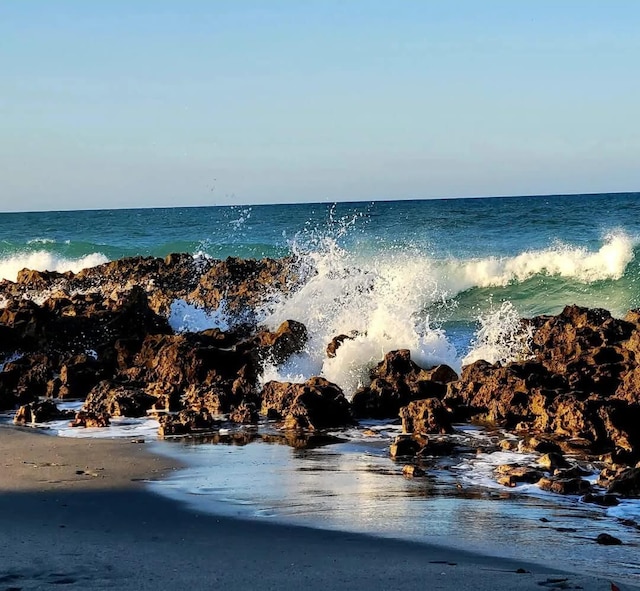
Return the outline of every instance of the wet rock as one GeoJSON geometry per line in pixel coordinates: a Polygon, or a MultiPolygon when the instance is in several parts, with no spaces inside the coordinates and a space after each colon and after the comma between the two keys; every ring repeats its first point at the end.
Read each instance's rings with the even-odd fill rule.
{"type": "Polygon", "coordinates": [[[254,341],[258,349],[262,351],[263,356],[278,364],[282,363],[294,354],[303,351],[308,339],[307,329],[302,323],[292,320],[287,320],[280,325],[276,332],[272,332],[264,331],[257,334],[254,341]]]}
{"type": "Polygon", "coordinates": [[[398,435],[390,446],[390,454],[392,458],[415,456],[423,446],[415,439],[411,436],[405,435],[398,435]]]}
{"type": "Polygon", "coordinates": [[[0,410],[10,410],[22,404],[33,402],[46,395],[48,382],[54,376],[50,361],[45,354],[32,353],[6,363],[0,374],[0,410]]]}
{"type": "Polygon", "coordinates": [[[430,438],[419,437],[420,448],[417,453],[417,456],[422,457],[428,457],[447,456],[452,454],[456,447],[454,442],[445,438],[428,437],[430,438]]]}
{"type": "Polygon", "coordinates": [[[217,309],[223,301],[236,317],[244,317],[245,323],[250,324],[254,323],[253,310],[269,293],[276,291],[286,293],[297,285],[298,277],[296,267],[291,257],[276,260],[267,258],[258,260],[230,257],[223,261],[212,261],[208,268],[200,277],[194,290],[188,294],[188,299],[200,304],[209,309],[217,309]]]}
{"type": "MultiPolygon", "coordinates": [[[[558,436],[579,451],[598,454],[611,452],[627,464],[634,464],[640,457],[640,402],[638,398],[637,359],[635,348],[640,346],[640,332],[634,316],[626,320],[616,320],[605,310],[567,306],[560,315],[537,317],[523,323],[531,333],[531,359],[501,365],[478,361],[464,368],[460,380],[449,384],[445,402],[456,414],[455,420],[465,420],[471,417],[508,428],[558,436]]],[[[538,449],[546,454],[558,449],[538,449]]]]}
{"type": "Polygon", "coordinates": [[[211,415],[205,411],[199,412],[191,410],[183,410],[174,415],[167,415],[159,417],[159,423],[158,436],[162,438],[169,436],[180,436],[200,432],[205,432],[219,427],[221,423],[220,419],[211,415]]]}
{"type": "Polygon", "coordinates": [[[284,420],[284,427],[288,429],[304,429],[313,430],[347,426],[353,423],[349,404],[340,388],[323,378],[314,377],[301,384],[271,381],[265,384],[261,394],[262,402],[261,412],[271,418],[284,420]]]}
{"type": "Polygon", "coordinates": [[[146,415],[156,401],[155,397],[148,394],[141,388],[115,382],[108,380],[104,380],[96,385],[89,393],[83,405],[83,411],[98,416],[106,414],[112,416],[141,417],[146,415]]]}
{"type": "Polygon", "coordinates": [[[538,464],[544,468],[552,472],[556,470],[561,469],[568,468],[569,464],[564,457],[560,454],[555,452],[551,452],[543,455],[538,460],[538,464]]]}
{"type": "Polygon", "coordinates": [[[226,413],[243,402],[255,401],[255,383],[257,379],[257,361],[252,350],[227,349],[216,347],[216,341],[202,334],[185,333],[178,335],[152,335],[145,339],[131,367],[120,373],[123,378],[135,383],[146,384],[146,391],[157,398],[166,400],[165,409],[172,411],[188,408],[197,412],[204,408],[211,414],[226,413]]]}
{"type": "Polygon", "coordinates": [[[229,416],[229,420],[235,423],[244,424],[255,424],[258,422],[259,414],[256,405],[252,403],[241,403],[239,406],[232,410],[229,416]]]}
{"type": "Polygon", "coordinates": [[[605,545],[621,545],[623,541],[609,534],[605,533],[602,533],[597,536],[596,541],[598,544],[605,545]]]}
{"type": "Polygon", "coordinates": [[[421,468],[417,466],[413,465],[404,465],[402,471],[403,476],[410,478],[422,477],[426,475],[425,471],[421,468]]]}
{"type": "Polygon", "coordinates": [[[540,471],[529,467],[512,464],[506,464],[497,467],[494,471],[495,473],[497,482],[503,486],[514,487],[518,484],[523,483],[537,483],[543,475],[540,471]]]}
{"type": "Polygon", "coordinates": [[[50,400],[43,400],[30,403],[22,406],[17,410],[12,423],[19,425],[23,425],[37,423],[42,423],[54,420],[68,419],[73,416],[73,412],[62,411],[58,409],[55,403],[50,400]]]}
{"type": "Polygon", "coordinates": [[[327,346],[326,350],[326,354],[328,358],[335,358],[337,351],[343,343],[347,340],[354,340],[358,334],[356,331],[354,331],[348,335],[344,334],[339,335],[333,338],[327,346]]]}
{"type": "Polygon", "coordinates": [[[591,486],[589,482],[580,478],[569,478],[543,477],[538,482],[538,486],[543,490],[565,495],[570,494],[585,494],[591,490],[591,486]]]}
{"type": "Polygon", "coordinates": [[[81,410],[76,413],[74,420],[70,422],[70,427],[101,428],[108,427],[110,424],[110,416],[106,413],[96,413],[88,411],[83,411],[81,410]]]}
{"type": "Polygon", "coordinates": [[[391,418],[397,416],[401,407],[406,406],[412,401],[429,398],[443,398],[447,391],[446,383],[437,380],[448,380],[457,374],[450,369],[443,365],[428,371],[421,368],[411,360],[409,350],[398,350],[386,354],[384,360],[370,372],[371,384],[357,391],[352,398],[352,406],[355,417],[364,418],[391,418]]]}
{"type": "Polygon", "coordinates": [[[439,399],[435,398],[429,398],[412,402],[407,406],[400,409],[400,416],[402,420],[402,428],[404,433],[450,433],[454,431],[451,422],[451,414],[439,399]]]}
{"type": "MultiPolygon", "coordinates": [[[[107,372],[101,363],[98,362],[94,357],[90,356],[85,353],[81,353],[70,358],[67,362],[62,365],[59,376],[60,384],[57,390],[57,397],[78,399],[85,398],[91,389],[104,378],[107,372]]],[[[51,394],[47,386],[47,395],[51,394]]]]}
{"type": "Polygon", "coordinates": [[[581,501],[585,503],[599,505],[597,506],[607,507],[616,506],[620,503],[618,499],[615,495],[607,494],[602,494],[588,493],[581,498],[581,501]]]}
{"type": "Polygon", "coordinates": [[[635,467],[625,470],[613,477],[609,486],[607,492],[611,494],[618,494],[624,497],[640,498],[640,467],[635,467]]]}

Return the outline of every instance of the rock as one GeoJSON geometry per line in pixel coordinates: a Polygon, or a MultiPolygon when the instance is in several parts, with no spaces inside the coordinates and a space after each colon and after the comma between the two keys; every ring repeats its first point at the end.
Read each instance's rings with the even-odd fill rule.
{"type": "Polygon", "coordinates": [[[582,502],[590,504],[594,504],[605,507],[617,506],[619,502],[618,498],[614,495],[608,494],[600,494],[588,493],[581,498],[582,502]]]}
{"type": "Polygon", "coordinates": [[[423,446],[411,436],[403,435],[398,435],[390,446],[390,454],[392,458],[415,456],[422,447],[423,446]]]}
{"type": "Polygon", "coordinates": [[[404,465],[402,471],[403,475],[408,478],[421,477],[426,475],[425,471],[421,468],[417,466],[413,465],[404,465]]]}
{"type": "MultiPolygon", "coordinates": [[[[472,417],[510,429],[526,430],[538,434],[554,436],[582,452],[600,454],[610,452],[629,466],[640,459],[640,399],[637,394],[640,383],[640,373],[636,360],[640,358],[640,328],[633,314],[626,320],[616,320],[605,310],[567,306],[559,315],[537,317],[523,323],[531,333],[531,359],[501,365],[478,361],[463,368],[460,380],[449,383],[444,402],[454,411],[454,420],[467,420],[472,417]]],[[[550,447],[537,450],[546,453],[559,451],[550,447]]]]}
{"type": "Polygon", "coordinates": [[[596,541],[598,544],[605,545],[621,545],[623,541],[609,534],[605,533],[602,533],[597,536],[596,541]]]}
{"type": "Polygon", "coordinates": [[[624,497],[636,498],[640,498],[640,467],[634,467],[623,471],[613,478],[608,488],[607,493],[612,494],[618,494],[624,497]]]}
{"type": "Polygon", "coordinates": [[[342,334],[335,337],[330,342],[327,346],[326,350],[326,354],[328,358],[335,358],[338,348],[343,344],[345,340],[354,340],[358,334],[356,330],[350,334],[342,334]]]}
{"type": "Polygon", "coordinates": [[[276,363],[280,364],[287,360],[290,356],[303,350],[307,342],[308,336],[306,327],[302,323],[292,320],[287,320],[281,324],[275,333],[264,331],[257,334],[254,340],[258,349],[262,351],[264,356],[276,363]]]}
{"type": "Polygon", "coordinates": [[[74,414],[59,410],[55,403],[50,400],[44,400],[30,403],[22,406],[17,410],[13,420],[13,424],[21,425],[47,422],[53,420],[57,420],[70,418],[74,414]]]}
{"type": "Polygon", "coordinates": [[[561,454],[555,452],[551,452],[543,455],[538,460],[538,464],[544,468],[552,472],[558,469],[561,469],[569,467],[569,464],[561,454]]]}
{"type": "Polygon", "coordinates": [[[450,433],[454,431],[451,422],[451,414],[439,399],[435,398],[413,401],[407,406],[400,409],[400,416],[402,420],[402,428],[404,433],[450,433]]]}
{"type": "Polygon", "coordinates": [[[446,383],[432,379],[432,375],[442,379],[450,379],[455,373],[451,369],[441,365],[431,370],[426,370],[421,368],[411,360],[409,350],[405,349],[391,352],[386,354],[384,360],[370,372],[371,381],[370,385],[360,389],[354,395],[351,402],[354,415],[361,418],[391,418],[398,415],[400,408],[415,400],[430,398],[443,398],[447,391],[446,383]]]}
{"type": "Polygon", "coordinates": [[[206,432],[218,427],[222,422],[218,419],[210,415],[206,411],[198,412],[191,410],[184,410],[174,415],[167,415],[159,417],[159,423],[158,436],[162,438],[169,436],[179,436],[197,432],[206,432]]]}
{"type": "Polygon", "coordinates": [[[94,427],[102,428],[110,426],[110,416],[106,413],[96,413],[84,411],[81,410],[76,413],[74,420],[70,422],[70,427],[85,427],[87,428],[94,427]]]}
{"type": "Polygon", "coordinates": [[[321,377],[314,377],[301,384],[276,382],[272,381],[265,384],[261,394],[262,400],[262,408],[261,412],[271,418],[284,419],[284,428],[289,429],[303,429],[314,430],[345,426],[353,423],[349,403],[339,387],[321,377]]]}
{"type": "Polygon", "coordinates": [[[99,383],[89,392],[83,406],[85,412],[98,416],[103,415],[116,416],[139,417],[145,416],[153,406],[157,399],[138,387],[118,383],[108,380],[104,380],[99,383]]]}
{"type": "Polygon", "coordinates": [[[0,410],[10,410],[22,404],[33,402],[46,395],[48,382],[53,376],[53,371],[50,366],[51,363],[47,356],[39,353],[30,353],[14,360],[6,362],[3,369],[0,373],[0,410]]]}
{"type": "Polygon", "coordinates": [[[195,289],[187,295],[189,300],[200,304],[209,309],[217,309],[223,301],[236,317],[243,317],[246,324],[254,323],[253,309],[270,293],[277,291],[285,294],[297,285],[298,276],[294,262],[290,257],[276,260],[267,258],[258,260],[230,257],[223,261],[212,261],[201,276],[195,289]]]}
{"type": "Polygon", "coordinates": [[[417,453],[418,457],[423,457],[446,456],[452,454],[455,448],[455,443],[446,439],[440,439],[432,437],[426,438],[419,438],[420,448],[417,453]]]}
{"type": "Polygon", "coordinates": [[[540,471],[529,467],[512,464],[499,465],[495,470],[494,470],[497,482],[503,486],[514,487],[518,484],[523,483],[533,483],[538,482],[543,475],[540,471]]]}
{"type": "Polygon", "coordinates": [[[259,414],[255,404],[251,403],[245,403],[243,402],[229,414],[229,420],[235,423],[244,424],[255,424],[258,422],[259,414]]]}
{"type": "Polygon", "coordinates": [[[59,378],[60,382],[60,386],[58,389],[58,397],[63,398],[71,398],[78,399],[85,398],[89,392],[107,373],[102,365],[94,358],[84,353],[82,353],[74,356],[62,365],[59,378]]]}
{"type": "Polygon", "coordinates": [[[569,478],[543,477],[538,482],[538,486],[543,490],[565,495],[568,494],[583,494],[588,492],[591,490],[591,486],[588,481],[578,478],[569,478]]]}

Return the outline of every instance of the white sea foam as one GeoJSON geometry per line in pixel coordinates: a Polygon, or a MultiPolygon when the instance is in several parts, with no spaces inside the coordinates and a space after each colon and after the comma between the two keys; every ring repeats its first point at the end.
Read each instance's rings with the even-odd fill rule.
{"type": "Polygon", "coordinates": [[[279,367],[268,367],[263,378],[302,382],[312,375],[321,375],[338,384],[349,394],[367,381],[368,370],[382,359],[388,351],[403,348],[410,349],[413,361],[424,367],[446,362],[459,372],[461,365],[481,358],[505,362],[527,356],[528,334],[521,329],[518,311],[508,302],[480,317],[480,327],[470,352],[461,360],[446,335],[426,313],[433,305],[454,306],[457,294],[475,287],[502,286],[525,280],[537,274],[557,275],[581,282],[620,278],[633,258],[634,239],[621,233],[609,235],[599,250],[591,252],[581,248],[558,244],[547,249],[525,252],[510,258],[489,257],[476,260],[437,260],[417,251],[387,252],[365,257],[341,248],[335,236],[314,236],[310,244],[292,243],[292,251],[298,258],[304,281],[302,286],[290,294],[274,297],[258,313],[268,327],[274,329],[285,319],[302,321],[307,327],[310,337],[306,350],[279,367]],[[334,336],[356,332],[354,340],[345,340],[332,360],[326,357],[325,348],[334,336]]]}
{"type": "Polygon", "coordinates": [[[492,363],[499,362],[503,364],[508,362],[520,360],[530,355],[530,346],[532,334],[532,327],[523,327],[520,319],[520,315],[514,305],[508,301],[504,301],[498,309],[491,309],[487,314],[481,314],[478,320],[480,325],[472,342],[469,353],[462,360],[463,365],[471,364],[475,361],[482,359],[492,363]]]}
{"type": "Polygon", "coordinates": [[[230,329],[232,324],[232,318],[227,309],[226,302],[223,300],[218,308],[212,311],[208,311],[188,303],[181,299],[177,299],[171,304],[168,321],[172,329],[176,332],[196,332],[205,330],[211,328],[217,328],[221,330],[226,331],[230,329]]]}
{"type": "Polygon", "coordinates": [[[513,257],[490,257],[459,263],[452,263],[452,277],[457,279],[459,291],[473,287],[484,287],[503,286],[513,282],[520,282],[540,274],[559,276],[586,283],[602,280],[615,280],[621,278],[627,266],[635,258],[633,249],[637,241],[621,231],[607,235],[601,248],[595,252],[591,252],[584,248],[559,243],[547,249],[526,251],[513,257]]]}
{"type": "Polygon", "coordinates": [[[107,257],[100,253],[93,253],[82,257],[74,258],[67,258],[50,252],[42,251],[37,251],[33,252],[21,252],[0,259],[0,278],[15,281],[19,271],[25,268],[35,270],[64,272],[68,271],[77,272],[83,269],[99,265],[108,261],[107,257]]]}

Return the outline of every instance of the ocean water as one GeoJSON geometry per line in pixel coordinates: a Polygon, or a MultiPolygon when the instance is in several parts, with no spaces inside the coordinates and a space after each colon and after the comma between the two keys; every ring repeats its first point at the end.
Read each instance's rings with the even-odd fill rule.
{"type": "MultiPolygon", "coordinates": [[[[164,256],[172,252],[190,252],[196,257],[292,257],[306,279],[292,294],[272,294],[255,310],[262,323],[272,328],[290,317],[306,324],[311,337],[306,350],[283,365],[268,367],[262,379],[302,380],[320,374],[339,384],[349,396],[366,378],[368,369],[392,349],[409,348],[418,364],[448,363],[458,371],[463,364],[482,357],[490,361],[514,359],[526,345],[517,331],[518,317],[559,312],[567,304],[603,307],[620,317],[640,302],[640,194],[615,194],[418,201],[0,214],[0,277],[13,280],[21,268],[72,271],[124,256],[164,256]],[[335,335],[357,331],[358,337],[345,342],[334,359],[325,359],[325,346],[335,335]]],[[[454,544],[546,561],[551,547],[557,565],[640,581],[635,556],[640,538],[638,530],[624,526],[616,518],[640,517],[639,507],[633,503],[608,511],[581,505],[576,498],[561,499],[522,487],[515,491],[497,490],[486,476],[498,458],[472,455],[457,465],[437,465],[427,481],[406,482],[399,474],[401,468],[387,458],[387,445],[399,427],[374,425],[379,435],[365,440],[359,433],[341,434],[342,443],[305,450],[263,442],[241,446],[158,442],[160,452],[177,455],[192,467],[154,488],[205,508],[257,518],[286,520],[454,544]],[[622,547],[604,548],[592,542],[599,531],[615,533],[626,542],[622,547]]],[[[226,309],[199,310],[179,300],[172,305],[171,322],[176,329],[197,329],[234,324],[226,309]]],[[[149,437],[149,425],[119,424],[116,434],[149,437]]]]}

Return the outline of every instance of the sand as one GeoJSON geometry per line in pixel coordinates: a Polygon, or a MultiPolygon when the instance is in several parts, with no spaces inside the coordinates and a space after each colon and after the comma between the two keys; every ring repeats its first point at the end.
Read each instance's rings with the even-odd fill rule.
{"type": "MultiPolygon", "coordinates": [[[[148,491],[144,481],[157,478],[180,467],[168,459],[151,455],[144,444],[113,440],[53,438],[28,430],[0,426],[0,591],[42,589],[117,589],[148,590],[179,589],[198,590],[345,589],[374,591],[398,589],[443,590],[488,589],[499,591],[530,589],[577,589],[609,591],[610,581],[559,572],[545,567],[427,545],[340,532],[326,531],[201,514],[148,491]]],[[[622,590],[636,588],[629,584],[619,584],[622,590]]]]}

